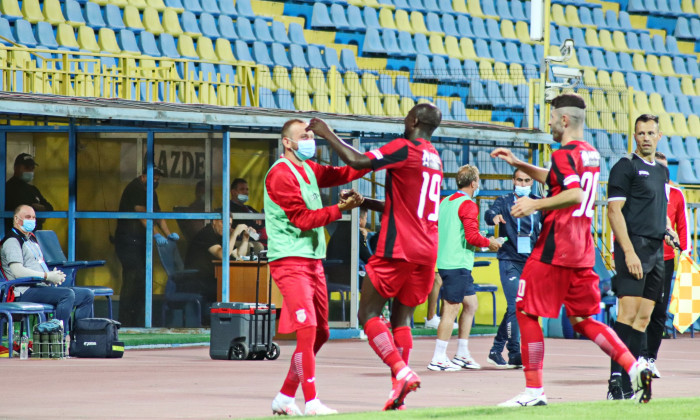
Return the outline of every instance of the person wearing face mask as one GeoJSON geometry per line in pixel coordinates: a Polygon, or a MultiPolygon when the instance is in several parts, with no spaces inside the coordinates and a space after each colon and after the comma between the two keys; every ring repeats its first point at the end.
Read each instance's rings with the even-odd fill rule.
{"type": "MultiPolygon", "coordinates": [[[[122,284],[120,292],[119,320],[124,326],[143,327],[145,320],[145,297],[146,289],[145,285],[146,269],[146,219],[118,219],[114,241],[117,255],[122,265],[122,284]]],[[[143,173],[131,181],[124,190],[121,197],[119,207],[119,212],[145,212],[147,203],[147,176],[144,169],[143,173]]],[[[154,229],[159,228],[163,234],[155,233],[154,238],[157,243],[164,243],[168,240],[179,240],[179,234],[170,232],[166,220],[159,219],[154,221],[154,229]]],[[[161,177],[165,176],[165,172],[159,168],[153,167],[153,211],[161,211],[156,190],[161,177]]]]}
{"type": "Polygon", "coordinates": [[[541,228],[542,213],[538,211],[526,217],[515,218],[510,212],[512,207],[520,197],[539,198],[531,192],[533,184],[533,178],[520,169],[516,169],[513,173],[514,192],[498,197],[485,215],[485,220],[488,225],[499,225],[499,236],[506,239],[497,255],[501,282],[507,304],[507,308],[488,356],[488,362],[499,368],[517,368],[522,367],[522,360],[520,348],[520,334],[516,317],[515,303],[519,280],[525,264],[535,244],[541,228]],[[501,354],[505,346],[508,350],[508,362],[501,354]]]}
{"type": "Polygon", "coordinates": [[[30,302],[54,305],[56,318],[63,321],[65,335],[70,327],[69,322],[74,306],[76,320],[92,316],[92,311],[94,295],[90,289],[77,287],[58,287],[65,279],[65,274],[55,268],[50,271],[44,261],[43,253],[33,232],[36,226],[36,217],[34,209],[27,205],[20,205],[15,210],[13,220],[13,227],[7,231],[0,252],[0,260],[3,273],[8,280],[26,277],[42,278],[43,282],[29,286],[16,286],[14,290],[15,300],[22,302],[30,302]]]}
{"type": "MultiPolygon", "coordinates": [[[[34,178],[34,170],[37,165],[32,155],[25,153],[21,153],[15,158],[14,165],[14,174],[6,183],[5,189],[6,193],[5,210],[12,211],[22,204],[31,206],[36,211],[52,211],[53,207],[41,193],[37,187],[31,184],[34,178]]],[[[10,230],[13,226],[13,219],[5,219],[5,231],[10,230]]],[[[37,220],[37,230],[41,229],[43,220],[37,220]]]]}
{"type": "Polygon", "coordinates": [[[327,288],[322,261],[326,256],[326,244],[323,226],[341,218],[341,211],[349,211],[362,203],[363,198],[354,191],[334,205],[323,207],[319,188],[343,185],[364,175],[369,170],[354,170],[350,166],[338,167],[321,165],[310,160],[315,156],[316,149],[313,131],[307,131],[307,122],[293,118],[285,123],[281,131],[283,154],[272,166],[265,177],[264,192],[265,219],[268,238],[268,256],[271,276],[277,285],[283,297],[279,326],[280,333],[296,332],[297,344],[291,359],[291,364],[280,391],[273,400],[271,407],[274,414],[289,415],[302,415],[301,411],[295,403],[296,390],[301,386],[306,404],[304,414],[309,415],[333,414],[337,411],[327,407],[317,397],[315,378],[315,355],[329,338],[327,288]]]}
{"type": "MultiPolygon", "coordinates": [[[[237,178],[232,181],[230,191],[230,209],[231,213],[239,213],[260,214],[260,212],[250,206],[245,204],[249,199],[249,191],[248,182],[242,178],[237,178]]],[[[264,220],[255,220],[239,218],[239,219],[234,218],[234,223],[239,224],[243,223],[255,228],[259,235],[258,240],[249,239],[251,253],[256,254],[263,250],[264,246],[267,242],[267,235],[264,226],[264,220]]],[[[242,237],[236,237],[237,244],[240,244],[242,237]]]]}

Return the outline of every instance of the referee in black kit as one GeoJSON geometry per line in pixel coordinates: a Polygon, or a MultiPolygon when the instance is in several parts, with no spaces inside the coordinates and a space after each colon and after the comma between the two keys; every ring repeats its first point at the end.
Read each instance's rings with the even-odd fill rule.
{"type": "MultiPolygon", "coordinates": [[[[636,118],[634,137],[636,144],[636,151],[620,159],[611,169],[608,184],[608,218],[615,237],[614,258],[617,275],[613,281],[613,288],[619,299],[617,320],[614,326],[615,331],[635,357],[639,358],[645,337],[645,331],[656,301],[662,301],[664,272],[663,241],[667,228],[677,241],[677,235],[671,230],[667,215],[667,198],[664,186],[669,178],[668,168],[655,162],[654,155],[661,135],[657,116],[645,114],[636,118]]],[[[612,361],[608,395],[608,399],[626,399],[632,397],[633,391],[628,374],[617,364],[612,361]]]]}

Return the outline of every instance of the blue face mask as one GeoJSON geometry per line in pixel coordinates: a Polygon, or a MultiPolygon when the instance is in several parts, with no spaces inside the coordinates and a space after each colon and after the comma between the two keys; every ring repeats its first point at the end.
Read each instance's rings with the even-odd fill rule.
{"type": "Polygon", "coordinates": [[[21,175],[21,179],[26,182],[28,183],[33,181],[34,176],[34,172],[23,172],[21,175]]]}
{"type": "Polygon", "coordinates": [[[315,139],[308,139],[306,140],[301,140],[297,141],[298,146],[298,150],[293,150],[297,158],[302,161],[315,157],[316,148],[315,139]]]}
{"type": "Polygon", "coordinates": [[[25,219],[22,225],[22,229],[26,232],[33,232],[36,226],[36,220],[32,219],[25,219]]]}
{"type": "Polygon", "coordinates": [[[529,196],[531,192],[531,186],[518,186],[516,185],[514,189],[515,194],[521,197],[525,196],[529,196]]]}
{"type": "Polygon", "coordinates": [[[248,195],[242,194],[238,194],[237,197],[238,200],[244,203],[244,202],[248,201],[248,195]]]}
{"type": "Polygon", "coordinates": [[[480,189],[478,188],[474,191],[473,196],[472,198],[476,198],[479,194],[480,193],[480,189]]]}

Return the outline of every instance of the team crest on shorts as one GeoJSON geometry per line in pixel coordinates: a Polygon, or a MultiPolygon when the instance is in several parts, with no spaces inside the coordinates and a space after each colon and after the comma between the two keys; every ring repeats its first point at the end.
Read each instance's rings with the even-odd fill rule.
{"type": "Polygon", "coordinates": [[[304,309],[300,309],[295,312],[296,313],[297,321],[301,323],[303,323],[306,321],[307,317],[304,309]]]}

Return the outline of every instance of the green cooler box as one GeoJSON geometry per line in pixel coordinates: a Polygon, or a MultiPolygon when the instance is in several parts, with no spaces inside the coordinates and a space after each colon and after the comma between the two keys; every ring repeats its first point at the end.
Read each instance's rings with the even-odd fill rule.
{"type": "Polygon", "coordinates": [[[276,310],[274,304],[270,307],[266,304],[258,304],[256,309],[256,303],[226,302],[217,302],[212,305],[210,310],[211,316],[210,355],[211,359],[238,360],[250,359],[259,360],[266,358],[273,360],[279,357],[280,347],[272,341],[275,331],[276,310]]]}

